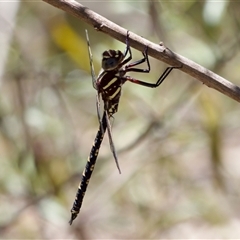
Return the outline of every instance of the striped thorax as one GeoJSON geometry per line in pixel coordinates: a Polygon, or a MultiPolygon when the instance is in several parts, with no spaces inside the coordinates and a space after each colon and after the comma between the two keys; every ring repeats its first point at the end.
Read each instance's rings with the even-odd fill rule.
{"type": "Polygon", "coordinates": [[[116,50],[107,50],[109,51],[104,51],[102,55],[102,69],[98,77],[96,82],[97,88],[102,97],[102,99],[104,103],[104,109],[108,111],[109,116],[111,116],[115,113],[116,113],[118,109],[118,105],[121,94],[121,88],[123,83],[121,79],[120,73],[121,63],[124,58],[124,54],[119,50],[115,51],[116,50]]]}

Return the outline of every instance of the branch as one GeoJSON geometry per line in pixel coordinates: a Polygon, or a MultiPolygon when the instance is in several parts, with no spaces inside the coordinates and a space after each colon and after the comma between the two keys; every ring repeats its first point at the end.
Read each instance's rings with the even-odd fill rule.
{"type": "MultiPolygon", "coordinates": [[[[190,75],[209,87],[215,89],[220,92],[239,102],[240,102],[240,88],[232,83],[209,70],[194,62],[184,57],[173,52],[169,49],[162,45],[158,45],[151,42],[131,32],[129,41],[131,46],[132,47],[140,51],[144,50],[147,45],[149,55],[172,66],[183,66],[178,70],[180,70],[190,75]]],[[[79,3],[74,0],[42,0],[82,20],[92,26],[97,30],[107,34],[116,39],[124,43],[126,38],[127,30],[114,23],[103,17],[79,3]]]]}

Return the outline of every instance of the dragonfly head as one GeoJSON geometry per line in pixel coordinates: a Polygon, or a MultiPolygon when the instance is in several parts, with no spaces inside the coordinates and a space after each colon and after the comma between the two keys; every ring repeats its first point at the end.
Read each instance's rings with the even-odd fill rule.
{"type": "Polygon", "coordinates": [[[116,50],[107,50],[109,51],[104,51],[102,55],[102,66],[103,70],[108,71],[110,71],[118,68],[122,61],[124,57],[123,53],[119,50],[115,51],[116,50]]]}

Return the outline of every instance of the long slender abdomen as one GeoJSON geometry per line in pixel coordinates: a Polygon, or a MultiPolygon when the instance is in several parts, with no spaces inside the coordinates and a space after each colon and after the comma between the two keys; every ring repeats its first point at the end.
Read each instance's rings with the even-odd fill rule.
{"type": "Polygon", "coordinates": [[[82,175],[82,179],[79,185],[75,200],[73,204],[73,206],[71,210],[71,218],[69,222],[71,226],[73,221],[77,216],[80,211],[85,193],[92,174],[97,158],[99,151],[107,126],[106,117],[107,117],[105,112],[104,110],[104,114],[102,118],[102,128],[100,124],[96,137],[89,155],[88,160],[82,175]]]}

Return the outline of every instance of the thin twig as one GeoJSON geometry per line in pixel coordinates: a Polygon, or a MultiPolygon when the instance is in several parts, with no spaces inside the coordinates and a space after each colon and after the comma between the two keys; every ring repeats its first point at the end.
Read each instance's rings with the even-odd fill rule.
{"type": "MultiPolygon", "coordinates": [[[[239,102],[240,102],[240,88],[232,83],[209,70],[194,62],[180,55],[173,52],[168,48],[164,46],[153,43],[131,32],[129,41],[131,46],[132,47],[140,51],[144,50],[147,45],[149,55],[172,66],[183,66],[178,70],[180,70],[190,75],[209,87],[215,89],[220,92],[239,102]]],[[[124,43],[126,38],[127,30],[121,27],[98,14],[79,3],[73,0],[42,0],[82,20],[92,26],[97,30],[107,34],[116,39],[124,43]]]]}

